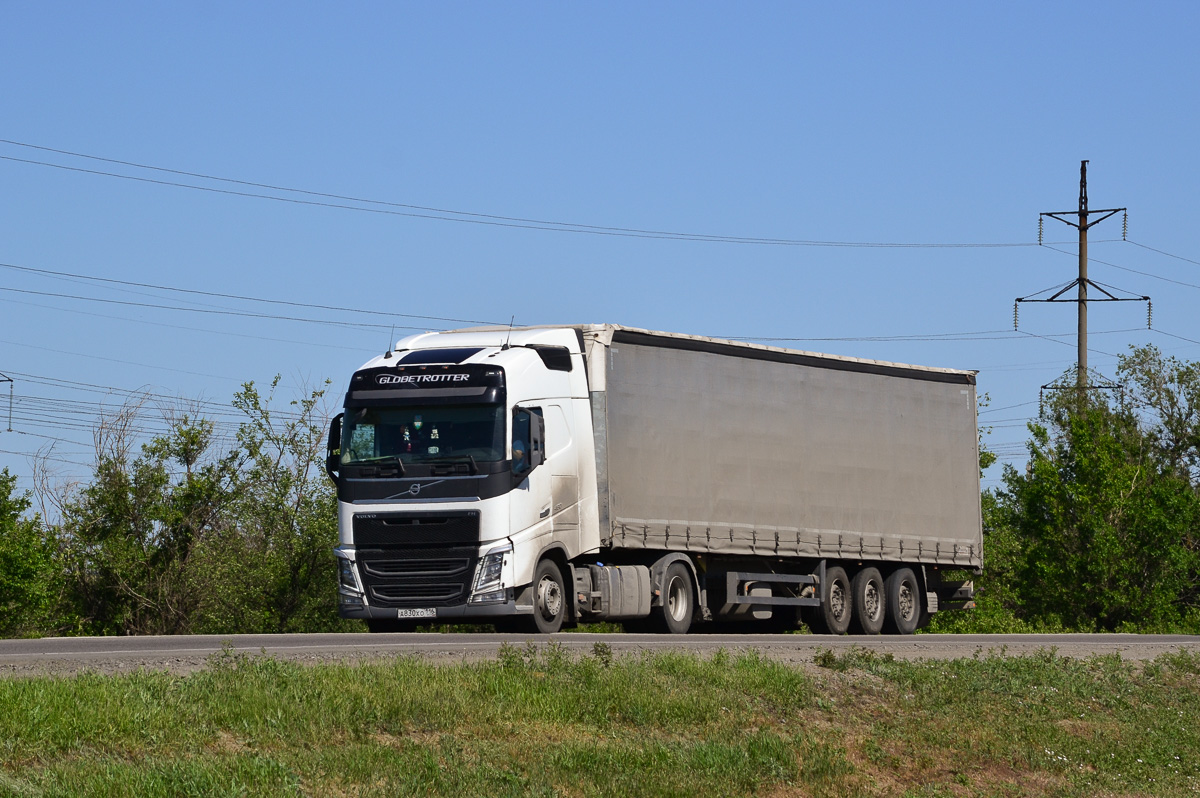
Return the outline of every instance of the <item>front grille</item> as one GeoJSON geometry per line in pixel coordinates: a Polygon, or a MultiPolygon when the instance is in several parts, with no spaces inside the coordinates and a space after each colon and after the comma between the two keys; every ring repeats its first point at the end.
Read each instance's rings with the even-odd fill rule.
{"type": "Polygon", "coordinates": [[[390,607],[431,607],[460,605],[466,602],[478,559],[479,537],[479,511],[460,512],[396,513],[354,516],[353,528],[359,574],[372,605],[390,607]]]}
{"type": "Polygon", "coordinates": [[[401,605],[407,603],[417,602],[424,606],[461,604],[466,599],[464,584],[441,583],[430,585],[391,585],[373,586],[370,593],[373,603],[401,605]]]}
{"type": "Polygon", "coordinates": [[[479,511],[441,511],[443,512],[357,514],[353,520],[353,532],[356,545],[448,545],[477,544],[479,539],[479,511]]]}
{"type": "Polygon", "coordinates": [[[369,560],[364,563],[364,570],[372,576],[384,579],[399,577],[423,576],[434,577],[442,577],[459,575],[470,567],[470,558],[416,559],[399,559],[389,560],[380,558],[369,560]]]}

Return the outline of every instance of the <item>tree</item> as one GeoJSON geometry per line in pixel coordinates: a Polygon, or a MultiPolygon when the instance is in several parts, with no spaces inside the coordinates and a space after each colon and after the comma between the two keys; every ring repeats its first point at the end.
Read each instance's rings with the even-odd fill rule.
{"type": "Polygon", "coordinates": [[[996,492],[993,522],[1011,566],[986,577],[1020,618],[1036,623],[1111,630],[1122,628],[1168,629],[1200,623],[1197,600],[1200,583],[1200,547],[1196,546],[1200,519],[1200,497],[1196,482],[1196,402],[1199,373],[1194,365],[1164,360],[1149,346],[1122,358],[1121,374],[1131,382],[1132,392],[1114,405],[1102,394],[1085,395],[1069,389],[1054,398],[1039,424],[1031,424],[1030,457],[1025,474],[1006,466],[1003,489],[996,492]]]}
{"type": "Polygon", "coordinates": [[[207,549],[206,580],[216,588],[201,613],[200,626],[207,631],[285,632],[330,630],[352,626],[337,618],[337,567],[331,550],[337,543],[336,497],[323,472],[324,437],[323,414],[319,413],[323,390],[314,390],[304,398],[291,401],[287,411],[272,408],[279,379],[277,375],[265,397],[250,382],[235,396],[233,405],[245,414],[237,435],[237,468],[228,525],[207,549]]]}
{"type": "Polygon", "coordinates": [[[168,419],[169,431],[145,444],[139,456],[131,460],[127,419],[133,414],[128,406],[111,419],[102,422],[97,430],[97,459],[91,483],[64,506],[63,533],[67,546],[75,602],[86,632],[102,634],[166,634],[191,632],[196,611],[203,604],[206,585],[193,576],[192,559],[195,551],[224,524],[223,512],[231,499],[233,458],[210,455],[213,438],[213,422],[185,415],[168,419]]]}
{"type": "Polygon", "coordinates": [[[13,637],[33,634],[54,623],[54,611],[64,586],[55,538],[38,517],[22,518],[30,506],[28,495],[16,493],[16,476],[0,469],[0,637],[13,637]]]}

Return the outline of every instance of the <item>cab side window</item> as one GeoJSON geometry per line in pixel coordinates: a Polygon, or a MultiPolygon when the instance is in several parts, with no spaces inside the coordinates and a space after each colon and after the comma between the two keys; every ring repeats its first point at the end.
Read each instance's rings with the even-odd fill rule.
{"type": "Polygon", "coordinates": [[[534,467],[544,461],[545,454],[543,413],[541,407],[524,407],[515,409],[512,427],[512,473],[519,475],[527,473],[534,467]]]}

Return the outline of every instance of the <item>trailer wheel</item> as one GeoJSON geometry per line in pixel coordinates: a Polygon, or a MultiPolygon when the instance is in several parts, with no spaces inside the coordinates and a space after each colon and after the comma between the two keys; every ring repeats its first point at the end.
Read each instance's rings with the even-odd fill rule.
{"type": "Polygon", "coordinates": [[[878,569],[873,567],[866,567],[855,573],[852,583],[854,627],[863,634],[876,635],[881,632],[886,618],[886,608],[887,602],[884,581],[878,569]]]}
{"type": "Polygon", "coordinates": [[[886,581],[887,609],[887,624],[889,632],[900,634],[912,634],[920,624],[923,614],[923,603],[917,579],[911,568],[901,568],[890,574],[886,581]]]}
{"type": "Polygon", "coordinates": [[[656,620],[660,630],[672,634],[684,634],[688,632],[693,620],[695,603],[693,586],[688,568],[682,562],[676,561],[667,567],[663,576],[662,606],[655,609],[658,616],[656,620]]]}
{"type": "Polygon", "coordinates": [[[543,559],[539,564],[534,577],[534,620],[537,632],[545,634],[557,633],[562,627],[567,614],[567,598],[560,569],[553,560],[543,559]]]}
{"type": "Polygon", "coordinates": [[[820,587],[821,604],[812,614],[814,630],[836,635],[846,634],[851,621],[853,602],[850,582],[844,569],[839,566],[826,567],[824,583],[820,587]]]}

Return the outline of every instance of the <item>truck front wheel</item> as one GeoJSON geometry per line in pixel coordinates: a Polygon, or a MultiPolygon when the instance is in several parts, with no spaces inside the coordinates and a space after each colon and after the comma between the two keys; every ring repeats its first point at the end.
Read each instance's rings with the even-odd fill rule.
{"type": "Polygon", "coordinates": [[[562,628],[567,612],[567,598],[561,572],[558,566],[553,560],[545,559],[539,563],[534,580],[534,620],[538,633],[551,634],[558,632],[562,628]]]}

